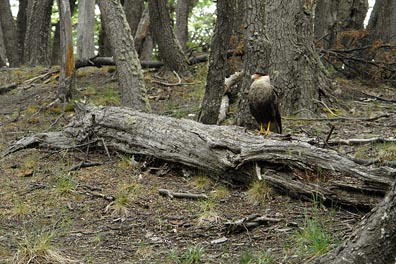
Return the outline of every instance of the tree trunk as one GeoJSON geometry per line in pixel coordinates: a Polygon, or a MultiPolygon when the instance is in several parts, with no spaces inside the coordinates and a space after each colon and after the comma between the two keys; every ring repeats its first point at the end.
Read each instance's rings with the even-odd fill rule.
{"type": "Polygon", "coordinates": [[[130,107],[133,109],[143,111],[150,111],[142,70],[134,45],[129,26],[126,20],[124,11],[119,1],[98,0],[98,4],[102,14],[104,23],[106,28],[111,46],[114,59],[116,63],[121,97],[122,105],[130,107]]]}
{"type": "Polygon", "coordinates": [[[143,13],[144,9],[144,0],[125,0],[123,7],[125,12],[126,18],[130,27],[132,36],[135,36],[137,29],[143,13]]]}
{"type": "Polygon", "coordinates": [[[241,91],[241,95],[238,104],[238,110],[236,114],[236,121],[237,125],[243,126],[251,129],[258,128],[258,124],[251,114],[247,97],[252,81],[250,76],[256,72],[268,72],[271,45],[265,30],[265,2],[263,1],[248,0],[246,3],[245,23],[246,27],[244,44],[245,46],[245,51],[244,76],[242,80],[241,91]]]}
{"type": "Polygon", "coordinates": [[[142,60],[141,53],[143,49],[145,41],[150,34],[150,24],[149,11],[147,6],[143,11],[137,28],[134,37],[135,48],[139,55],[139,58],[142,60]]]}
{"type": "MultiPolygon", "coordinates": [[[[51,61],[51,65],[61,65],[62,59],[62,50],[60,36],[61,35],[60,28],[60,22],[59,19],[55,26],[55,30],[53,38],[51,61]]],[[[73,14],[75,6],[75,0],[70,0],[70,5],[71,15],[73,14]]]]}
{"type": "Polygon", "coordinates": [[[12,15],[9,0],[0,0],[0,26],[2,27],[3,37],[5,41],[4,42],[6,49],[6,53],[10,67],[18,67],[21,63],[19,44],[18,41],[17,29],[12,15]]]}
{"type": "Polygon", "coordinates": [[[165,0],[149,0],[149,9],[151,28],[155,40],[158,44],[158,47],[161,58],[165,64],[165,68],[169,70],[173,70],[181,73],[188,72],[188,65],[187,60],[183,53],[174,33],[173,29],[171,25],[170,15],[166,6],[165,0]]]}
{"type": "Polygon", "coordinates": [[[370,32],[370,37],[373,42],[377,40],[381,40],[386,43],[391,42],[396,42],[396,1],[392,0],[376,0],[367,28],[370,32]]]}
{"type": "Polygon", "coordinates": [[[107,30],[104,21],[103,15],[101,13],[100,17],[101,23],[101,29],[99,35],[99,50],[98,52],[100,57],[110,57],[112,56],[111,47],[110,43],[108,39],[107,30]]]}
{"type": "Polygon", "coordinates": [[[21,62],[24,57],[24,46],[25,38],[27,27],[27,15],[28,9],[27,11],[28,5],[28,0],[19,0],[19,5],[16,24],[18,37],[19,49],[20,54],[21,62]]]}
{"type": "Polygon", "coordinates": [[[281,137],[277,139],[265,138],[240,127],[208,125],[185,119],[179,119],[134,111],[128,108],[111,107],[91,108],[82,109],[63,131],[57,132],[41,133],[19,140],[4,153],[6,155],[27,147],[36,147],[66,149],[76,148],[97,147],[133,154],[146,155],[206,172],[214,178],[219,177],[224,180],[246,185],[259,176],[263,178],[267,184],[292,197],[311,200],[313,195],[323,200],[325,204],[338,204],[366,209],[371,208],[382,199],[394,179],[393,171],[385,167],[370,169],[341,156],[332,150],[316,147],[307,142],[312,139],[281,137]],[[266,173],[258,174],[258,169],[266,173]]]}
{"type": "Polygon", "coordinates": [[[4,42],[3,35],[1,27],[1,22],[0,24],[0,68],[6,66],[6,51],[4,42]]]}
{"type": "Polygon", "coordinates": [[[315,38],[320,46],[327,49],[335,45],[338,34],[344,31],[351,30],[361,30],[365,28],[363,24],[368,8],[368,1],[366,0],[343,1],[339,0],[319,0],[315,10],[314,28],[315,38]]]}
{"type": "Polygon", "coordinates": [[[177,0],[176,9],[176,25],[175,32],[178,40],[181,47],[184,52],[187,50],[188,30],[188,20],[189,14],[192,8],[192,0],[177,0]]]}
{"type": "Polygon", "coordinates": [[[58,97],[64,102],[71,99],[75,81],[75,67],[73,46],[72,27],[71,15],[70,4],[68,0],[58,0],[58,6],[60,17],[60,49],[62,54],[60,75],[59,78],[58,97]]]}
{"type": "Polygon", "coordinates": [[[391,189],[381,203],[380,203],[367,215],[363,219],[358,225],[347,241],[334,250],[316,260],[312,263],[335,264],[364,263],[383,264],[387,263],[391,264],[395,263],[396,257],[396,180],[391,189]]]}
{"type": "Polygon", "coordinates": [[[281,112],[287,115],[301,113],[307,114],[311,111],[318,111],[323,105],[313,103],[313,100],[323,101],[328,105],[332,104],[329,100],[332,95],[331,87],[331,83],[319,58],[313,46],[313,31],[314,1],[298,0],[293,0],[282,3],[275,1],[265,0],[265,25],[264,32],[267,32],[271,45],[264,46],[264,54],[270,54],[268,61],[269,68],[268,69],[276,90],[278,91],[281,104],[281,112]]]}
{"type": "Polygon", "coordinates": [[[198,118],[199,121],[206,124],[216,124],[218,120],[222,96],[224,95],[224,80],[226,76],[227,51],[229,47],[230,38],[232,34],[233,22],[232,17],[233,19],[235,8],[235,1],[225,0],[217,0],[217,19],[214,31],[214,36],[211,45],[209,64],[206,86],[201,108],[198,118]]]}
{"type": "Polygon", "coordinates": [[[24,58],[25,63],[31,66],[39,65],[50,66],[50,44],[51,14],[52,10],[53,0],[30,0],[32,1],[29,5],[28,15],[27,28],[25,39],[25,43],[24,58]]]}
{"type": "Polygon", "coordinates": [[[78,14],[77,37],[77,59],[85,59],[92,58],[95,54],[94,32],[95,22],[95,0],[85,0],[83,1],[79,1],[78,6],[78,14]]]}

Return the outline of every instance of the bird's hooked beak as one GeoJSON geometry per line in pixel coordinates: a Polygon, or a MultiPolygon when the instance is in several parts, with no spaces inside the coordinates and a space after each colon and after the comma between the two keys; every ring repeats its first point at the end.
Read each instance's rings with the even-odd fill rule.
{"type": "Polygon", "coordinates": [[[251,74],[251,78],[252,80],[256,80],[260,78],[262,76],[260,74],[256,73],[252,75],[251,74]]]}

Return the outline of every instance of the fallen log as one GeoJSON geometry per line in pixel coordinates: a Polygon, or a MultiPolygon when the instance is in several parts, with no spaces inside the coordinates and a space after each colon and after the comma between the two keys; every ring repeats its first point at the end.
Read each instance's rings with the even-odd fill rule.
{"type": "Polygon", "coordinates": [[[179,119],[134,111],[127,108],[113,107],[84,107],[77,105],[78,113],[74,118],[62,131],[39,133],[21,139],[9,147],[3,155],[7,155],[25,148],[43,148],[66,149],[96,147],[115,150],[126,153],[152,156],[159,159],[180,164],[207,172],[208,176],[218,177],[230,181],[247,184],[260,175],[255,175],[257,165],[264,172],[261,176],[267,184],[282,192],[294,197],[309,199],[314,195],[326,202],[362,208],[371,208],[382,199],[393,181],[395,170],[387,167],[369,168],[358,164],[332,150],[319,148],[303,141],[286,136],[269,137],[265,138],[241,127],[208,125],[185,119],[179,119]]]}

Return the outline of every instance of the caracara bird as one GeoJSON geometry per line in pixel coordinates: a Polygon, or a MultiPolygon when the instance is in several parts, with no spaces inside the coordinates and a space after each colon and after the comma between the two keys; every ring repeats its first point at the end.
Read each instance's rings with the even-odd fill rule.
{"type": "Polygon", "coordinates": [[[270,82],[270,77],[267,75],[263,75],[256,73],[251,76],[251,80],[254,80],[251,85],[248,97],[251,114],[252,114],[258,123],[260,127],[258,133],[264,135],[268,135],[270,131],[281,134],[282,133],[281,116],[279,110],[279,105],[277,96],[270,82]]]}

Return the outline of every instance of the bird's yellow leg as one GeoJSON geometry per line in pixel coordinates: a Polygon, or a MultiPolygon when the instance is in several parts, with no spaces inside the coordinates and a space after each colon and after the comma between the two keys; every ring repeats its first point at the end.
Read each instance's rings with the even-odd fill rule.
{"type": "Polygon", "coordinates": [[[271,121],[269,121],[267,125],[267,128],[265,132],[264,131],[265,135],[268,135],[270,131],[270,127],[271,121]]]}

